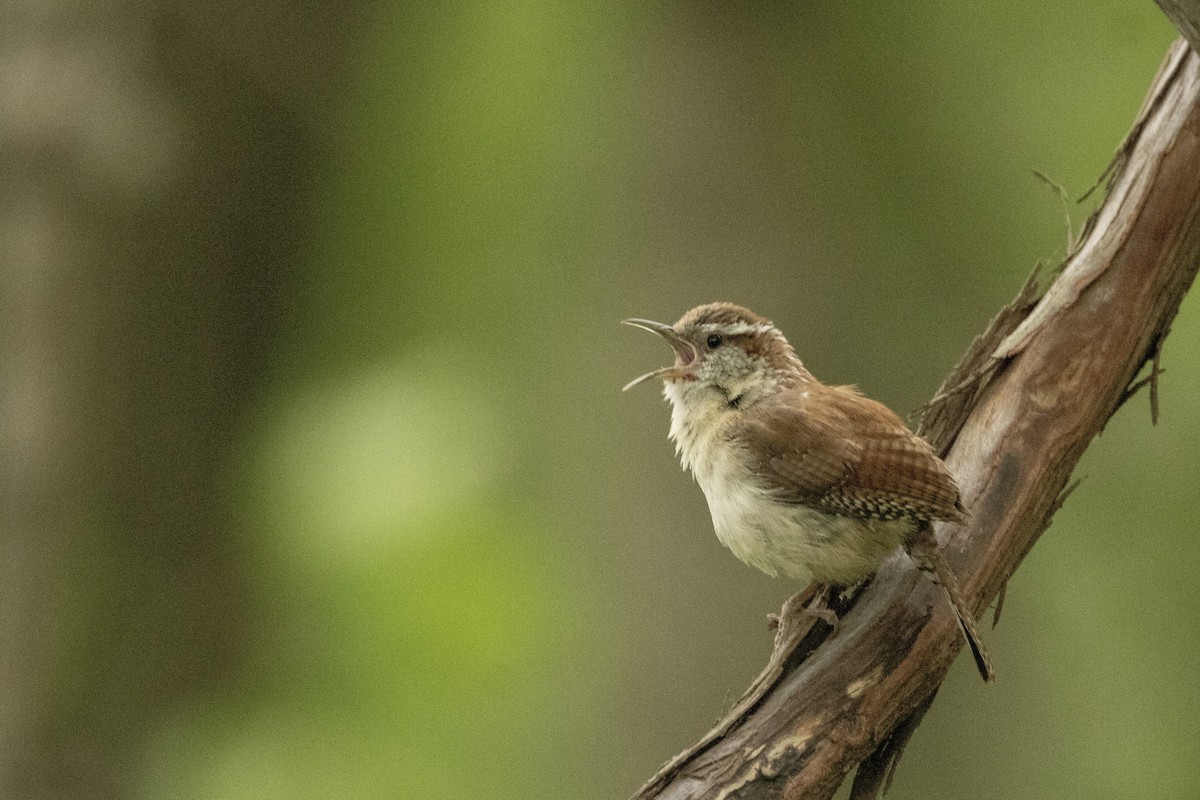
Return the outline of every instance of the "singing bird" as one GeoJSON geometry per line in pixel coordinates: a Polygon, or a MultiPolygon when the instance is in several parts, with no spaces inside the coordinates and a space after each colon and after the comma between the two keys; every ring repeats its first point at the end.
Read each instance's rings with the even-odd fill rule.
{"type": "Polygon", "coordinates": [[[661,335],[674,349],[675,363],[630,381],[625,390],[655,377],[664,380],[664,395],[672,407],[670,433],[684,468],[690,471],[705,494],[717,537],[742,561],[772,576],[815,581],[832,586],[851,586],[870,576],[893,550],[902,546],[925,575],[943,588],[984,681],[992,681],[994,674],[971,613],[932,533],[932,521],[964,522],[967,516],[954,477],[929,444],[913,433],[893,411],[848,386],[823,385],[806,368],[775,324],[743,307],[721,301],[694,308],[673,325],[636,318],[623,322],[661,335]]]}

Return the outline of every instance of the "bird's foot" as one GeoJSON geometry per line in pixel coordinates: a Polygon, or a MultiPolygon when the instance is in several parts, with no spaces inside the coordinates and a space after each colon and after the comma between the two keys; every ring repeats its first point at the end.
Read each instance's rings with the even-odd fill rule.
{"type": "Polygon", "coordinates": [[[786,601],[778,614],[768,614],[768,623],[770,628],[776,631],[776,644],[784,633],[785,621],[802,614],[815,618],[829,625],[836,632],[839,622],[836,612],[829,606],[829,602],[838,590],[834,587],[823,584],[813,583],[786,601]]]}
{"type": "Polygon", "coordinates": [[[778,630],[783,620],[804,610],[817,594],[823,590],[822,584],[813,583],[808,585],[802,590],[785,601],[779,613],[768,613],[768,625],[771,630],[778,630]]]}
{"type": "Polygon", "coordinates": [[[837,613],[830,605],[839,592],[839,587],[821,584],[810,599],[803,607],[803,612],[824,622],[834,629],[835,634],[840,621],[837,613]]]}
{"type": "Polygon", "coordinates": [[[819,607],[814,603],[812,607],[805,607],[804,612],[824,622],[836,630],[840,622],[838,615],[834,610],[826,606],[819,607]]]}

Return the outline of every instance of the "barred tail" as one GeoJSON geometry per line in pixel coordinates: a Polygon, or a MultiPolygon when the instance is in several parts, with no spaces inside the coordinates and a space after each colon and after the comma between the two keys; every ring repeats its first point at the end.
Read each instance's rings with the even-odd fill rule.
{"type": "Polygon", "coordinates": [[[928,524],[924,524],[916,539],[908,546],[908,552],[922,572],[935,583],[941,586],[956,616],[965,640],[970,649],[980,675],[985,682],[992,682],[995,678],[991,660],[982,642],[973,616],[960,591],[957,580],[939,549],[931,528],[928,524]]]}

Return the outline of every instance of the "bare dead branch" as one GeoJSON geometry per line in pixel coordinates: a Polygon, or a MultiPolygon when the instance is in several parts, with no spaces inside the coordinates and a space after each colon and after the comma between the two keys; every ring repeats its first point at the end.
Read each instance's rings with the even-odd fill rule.
{"type": "MultiPolygon", "coordinates": [[[[1033,279],[975,342],[929,406],[922,428],[958,477],[973,518],[964,526],[941,526],[940,542],[977,614],[1002,589],[1071,489],[1066,484],[1083,450],[1127,396],[1128,387],[1147,361],[1152,361],[1150,387],[1157,381],[1159,347],[1200,265],[1200,185],[1194,165],[1200,162],[1200,62],[1181,39],[1173,46],[1130,133],[1113,160],[1105,201],[1088,221],[1062,269],[1039,298],[1033,279]]],[[[962,644],[953,615],[908,561],[898,554],[882,567],[870,585],[844,601],[838,633],[796,608],[784,606],[775,650],[767,667],[725,719],[692,748],[673,759],[634,796],[638,800],[694,800],[700,798],[829,798],[856,765],[862,765],[852,793],[857,800],[874,796],[883,785],[962,644]]]]}

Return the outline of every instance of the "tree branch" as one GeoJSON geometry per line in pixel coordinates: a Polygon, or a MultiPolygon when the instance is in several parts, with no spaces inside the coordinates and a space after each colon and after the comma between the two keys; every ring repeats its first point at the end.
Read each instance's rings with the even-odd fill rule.
{"type": "Polygon", "coordinates": [[[1200,0],[1156,0],[1161,9],[1172,21],[1195,50],[1200,51],[1200,0]]]}
{"type": "MultiPolygon", "coordinates": [[[[922,429],[956,474],[973,519],[965,526],[941,525],[939,538],[966,597],[978,614],[996,596],[1049,523],[1072,471],[1087,445],[1121,404],[1144,364],[1157,358],[1161,343],[1200,265],[1200,186],[1194,166],[1200,162],[1200,67],[1196,56],[1181,39],[1171,48],[1135,124],[1110,166],[1107,196],[1046,291],[1038,298],[1036,275],[975,343],[929,406],[922,429]]],[[[671,761],[636,794],[634,800],[720,798],[829,798],[854,766],[863,763],[853,797],[874,797],[932,699],[962,644],[953,615],[933,587],[897,552],[865,588],[835,601],[843,620],[835,637],[824,624],[785,604],[771,661],[730,713],[698,743],[671,761]]]]}

